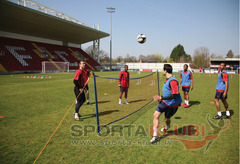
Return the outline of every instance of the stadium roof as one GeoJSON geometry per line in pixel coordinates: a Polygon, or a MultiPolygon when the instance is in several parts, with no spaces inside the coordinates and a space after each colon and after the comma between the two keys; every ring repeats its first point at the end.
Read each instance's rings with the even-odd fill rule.
{"type": "Polygon", "coordinates": [[[0,0],[0,31],[3,31],[32,36],[50,39],[55,40],[64,41],[77,44],[82,44],[109,36],[109,34],[92,28],[87,26],[83,24],[76,23],[59,18],[55,16],[51,15],[26,7],[4,0],[0,0]]]}
{"type": "Polygon", "coordinates": [[[210,58],[210,61],[240,61],[240,58],[210,58]]]}

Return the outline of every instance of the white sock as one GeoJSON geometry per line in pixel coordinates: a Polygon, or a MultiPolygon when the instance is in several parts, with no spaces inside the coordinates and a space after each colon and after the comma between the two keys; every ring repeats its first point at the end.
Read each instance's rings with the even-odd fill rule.
{"type": "Polygon", "coordinates": [[[153,136],[157,136],[156,132],[153,132],[153,136]]]}
{"type": "Polygon", "coordinates": [[[153,136],[157,136],[157,129],[159,128],[153,128],[153,136]]]}
{"type": "Polygon", "coordinates": [[[185,100],[185,104],[186,102],[188,100],[185,100]]]}
{"type": "Polygon", "coordinates": [[[125,98],[125,102],[127,102],[127,98],[125,98]]]}
{"type": "Polygon", "coordinates": [[[119,99],[119,103],[121,103],[121,99],[119,99]]]}
{"type": "Polygon", "coordinates": [[[87,99],[87,103],[89,103],[89,99],[87,99]]]}
{"type": "Polygon", "coordinates": [[[222,113],[220,112],[217,113],[219,114],[217,115],[222,116],[222,113]]]}
{"type": "Polygon", "coordinates": [[[78,113],[75,113],[75,118],[78,118],[78,113]]]}
{"type": "Polygon", "coordinates": [[[189,101],[187,100],[186,99],[186,104],[189,105],[189,101]]]}
{"type": "Polygon", "coordinates": [[[229,116],[230,116],[230,112],[228,111],[226,111],[226,115],[229,116]]]}
{"type": "Polygon", "coordinates": [[[169,129],[170,127],[170,125],[168,125],[167,124],[166,129],[169,129]]]}

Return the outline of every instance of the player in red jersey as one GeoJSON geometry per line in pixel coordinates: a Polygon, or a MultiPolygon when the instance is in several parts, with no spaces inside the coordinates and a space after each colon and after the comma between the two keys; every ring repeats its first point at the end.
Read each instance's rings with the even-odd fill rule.
{"type": "Polygon", "coordinates": [[[83,61],[79,61],[79,69],[76,71],[73,82],[74,82],[75,85],[74,90],[76,98],[79,94],[79,97],[77,99],[77,103],[75,109],[75,120],[78,121],[82,121],[84,120],[78,117],[81,117],[80,113],[79,115],[79,110],[82,105],[86,100],[85,95],[83,88],[85,84],[86,84],[88,79],[86,79],[86,75],[84,74],[86,74],[84,70],[85,70],[85,62],[83,61]],[[79,93],[82,92],[81,94],[79,93]]]}
{"type": "Polygon", "coordinates": [[[184,70],[183,72],[182,70],[180,77],[181,79],[180,84],[182,84],[182,90],[184,94],[184,98],[185,102],[181,105],[184,105],[185,108],[189,107],[189,91],[192,90],[193,90],[193,77],[192,73],[188,70],[188,66],[186,63],[183,68],[184,70]]]}
{"type": "Polygon", "coordinates": [[[125,93],[125,104],[128,104],[127,99],[128,90],[129,86],[129,76],[128,67],[126,64],[124,67],[124,71],[121,71],[119,75],[119,85],[120,89],[119,104],[122,105],[123,105],[121,101],[123,93],[124,91],[125,93]]]}
{"type": "Polygon", "coordinates": [[[170,119],[177,111],[179,106],[181,106],[182,99],[181,98],[179,91],[179,83],[177,79],[172,75],[172,66],[169,64],[164,64],[163,71],[164,76],[166,76],[166,79],[162,88],[162,91],[163,95],[161,96],[158,95],[153,97],[154,101],[158,101],[159,103],[154,113],[153,118],[153,136],[150,142],[153,143],[155,143],[159,138],[157,135],[157,133],[159,125],[159,118],[161,115],[161,114],[165,113],[165,118],[166,126],[161,129],[161,132],[166,132],[170,127],[171,120],[170,119]]]}
{"type": "Polygon", "coordinates": [[[225,70],[226,65],[225,63],[221,63],[220,66],[220,73],[218,77],[216,88],[216,93],[214,101],[215,102],[218,113],[219,114],[215,116],[214,119],[220,119],[224,118],[225,119],[229,119],[231,117],[227,101],[227,94],[229,87],[229,78],[227,72],[225,70]],[[222,116],[222,112],[221,114],[219,99],[221,99],[223,103],[226,110],[226,116],[222,116]]]}

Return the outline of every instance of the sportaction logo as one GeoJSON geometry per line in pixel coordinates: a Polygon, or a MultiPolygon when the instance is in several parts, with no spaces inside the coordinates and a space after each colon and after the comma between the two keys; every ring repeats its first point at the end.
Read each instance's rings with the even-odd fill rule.
{"type": "MultiPolygon", "coordinates": [[[[74,146],[107,146],[154,146],[147,140],[142,140],[138,139],[140,140],[120,140],[116,141],[112,140],[71,140],[71,144],[74,146]]],[[[171,146],[173,142],[172,140],[167,139],[165,140],[164,140],[153,145],[162,146],[171,146]]]]}
{"type": "MultiPolygon", "coordinates": [[[[120,145],[124,146],[128,146],[135,145],[140,146],[153,145],[149,142],[153,133],[153,125],[149,126],[149,129],[144,127],[143,125],[113,125],[105,127],[106,132],[101,134],[99,140],[87,140],[89,134],[93,133],[97,133],[97,129],[96,125],[83,125],[75,124],[70,127],[70,136],[72,137],[71,144],[74,146],[120,146],[120,145]],[[109,137],[107,136],[116,137],[122,137],[125,139],[120,139],[116,141],[114,140],[102,140],[102,137],[109,137]],[[134,139],[138,137],[145,137],[141,140],[139,139],[133,140],[126,140],[125,136],[126,137],[133,137],[134,139]]],[[[206,121],[211,128],[211,129],[207,130],[206,125],[202,124],[202,125],[170,125],[174,130],[169,130],[165,133],[157,132],[160,140],[154,144],[154,145],[167,146],[172,145],[173,140],[177,141],[182,142],[186,150],[193,150],[200,149],[205,147],[205,154],[215,140],[217,140],[220,134],[227,129],[230,125],[230,121],[221,119],[215,124],[209,120],[209,113],[206,117],[206,121]],[[196,137],[201,139],[196,141],[196,137]]],[[[159,125],[159,130],[166,125],[159,125]]]]}
{"type": "MultiPolygon", "coordinates": [[[[230,121],[229,120],[225,121],[226,120],[221,119],[215,124],[209,120],[209,114],[208,114],[206,119],[208,124],[209,124],[212,129],[208,130],[206,135],[205,132],[206,126],[204,125],[198,126],[200,125],[186,125],[182,126],[179,130],[177,125],[174,125],[174,129],[173,133],[168,133],[170,132],[165,133],[164,132],[162,136],[158,131],[158,136],[163,137],[168,137],[172,140],[175,140],[183,143],[186,150],[194,150],[203,148],[205,145],[206,147],[204,151],[206,153],[207,151],[213,143],[219,136],[221,132],[225,131],[230,125],[230,121]],[[199,140],[183,139],[181,139],[182,136],[197,137],[201,136],[204,139],[199,140]],[[181,133],[179,132],[181,129],[181,133]]],[[[152,137],[153,131],[153,129],[151,125],[150,130],[150,134],[152,137]]]]}

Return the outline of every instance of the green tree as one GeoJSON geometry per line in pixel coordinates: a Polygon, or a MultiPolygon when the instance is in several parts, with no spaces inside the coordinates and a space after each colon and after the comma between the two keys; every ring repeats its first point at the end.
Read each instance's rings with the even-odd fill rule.
{"type": "Polygon", "coordinates": [[[192,59],[191,55],[186,54],[185,58],[185,62],[191,62],[192,60],[192,59]]]}
{"type": "MultiPolygon", "coordinates": [[[[185,57],[184,58],[184,59],[188,57],[187,56],[183,46],[179,44],[175,47],[174,48],[171,53],[170,58],[172,58],[174,62],[176,62],[180,61],[181,56],[185,57]]],[[[188,58],[189,60],[189,57],[188,58]]]]}
{"type": "Polygon", "coordinates": [[[123,61],[123,57],[121,56],[120,56],[116,57],[116,58],[112,60],[112,63],[122,63],[123,61]]]}
{"type": "Polygon", "coordinates": [[[150,56],[152,57],[151,58],[155,59],[157,63],[159,63],[163,62],[164,58],[161,54],[154,54],[150,56]]]}
{"type": "Polygon", "coordinates": [[[231,51],[233,50],[229,50],[226,56],[228,58],[233,58],[234,57],[234,53],[231,51]]]}
{"type": "Polygon", "coordinates": [[[166,59],[167,63],[173,63],[174,62],[172,58],[168,58],[166,59]]]}

